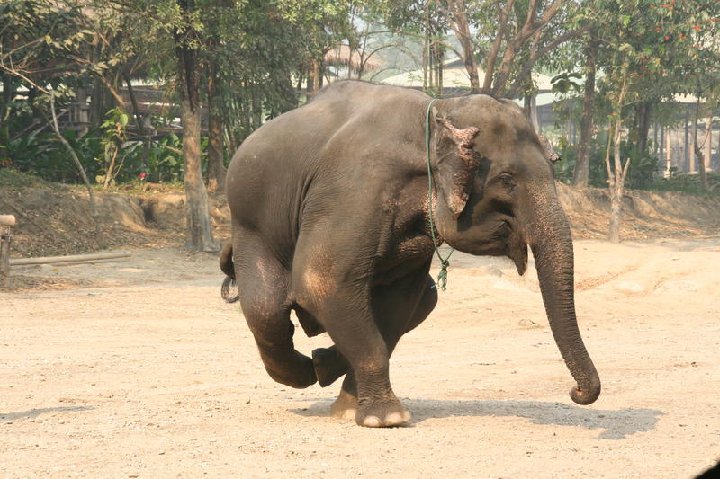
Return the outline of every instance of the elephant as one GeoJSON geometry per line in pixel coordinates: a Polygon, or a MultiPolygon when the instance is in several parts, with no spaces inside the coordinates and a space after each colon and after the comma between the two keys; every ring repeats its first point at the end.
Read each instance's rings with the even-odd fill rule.
{"type": "Polygon", "coordinates": [[[345,374],[340,393],[330,410],[337,416],[353,417],[358,425],[369,427],[406,426],[411,415],[393,392],[389,377],[389,358],[401,336],[424,321],[437,304],[437,284],[428,273],[438,245],[443,243],[467,254],[509,256],[522,276],[528,263],[528,245],[533,252],[545,309],[556,344],[576,384],[570,391],[573,402],[587,405],[597,400],[601,388],[598,373],[581,338],[574,305],[574,263],[571,230],[556,193],[553,170],[542,142],[516,103],[479,93],[436,100],[414,89],[348,80],[328,84],[309,103],[266,122],[242,143],[227,166],[226,193],[231,215],[232,238],[220,255],[221,270],[236,281],[240,305],[268,374],[279,383],[297,388],[329,384],[345,374]],[[307,336],[328,332],[334,346],[314,350],[311,358],[295,350],[292,338],[295,329],[290,317],[293,311],[307,336]]]}

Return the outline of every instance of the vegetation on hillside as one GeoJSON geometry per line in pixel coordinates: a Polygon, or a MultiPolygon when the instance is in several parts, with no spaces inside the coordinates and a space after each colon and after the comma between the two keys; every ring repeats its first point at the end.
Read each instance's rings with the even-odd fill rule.
{"type": "Polygon", "coordinates": [[[579,124],[579,142],[550,131],[565,160],[557,165],[558,178],[579,185],[609,186],[610,197],[621,198],[625,187],[717,193],[717,177],[705,174],[713,161],[712,126],[720,99],[720,4],[712,0],[603,0],[598,2],[514,0],[273,0],[5,0],[0,7],[0,166],[34,174],[46,180],[73,183],[83,181],[105,188],[122,183],[184,181],[190,214],[189,237],[192,248],[212,249],[215,243],[209,233],[205,189],[222,189],[227,161],[240,143],[265,121],[301,104],[326,82],[344,78],[382,78],[399,67],[421,69],[424,89],[433,95],[448,94],[443,79],[448,57],[458,55],[470,80],[469,90],[522,99],[529,117],[534,120],[536,84],[532,73],[552,72],[556,91],[567,98],[557,105],[559,118],[579,124]],[[698,177],[676,176],[669,164],[663,169],[656,138],[649,138],[650,126],[696,125],[705,119],[705,134],[694,127],[686,142],[687,157],[694,162],[698,177]],[[682,113],[668,107],[679,93],[694,96],[696,104],[682,113]]]}

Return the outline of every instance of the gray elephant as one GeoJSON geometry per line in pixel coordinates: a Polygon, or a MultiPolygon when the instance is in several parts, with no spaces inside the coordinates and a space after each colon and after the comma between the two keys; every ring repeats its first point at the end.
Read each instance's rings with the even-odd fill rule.
{"type": "Polygon", "coordinates": [[[544,303],[554,338],[577,385],[571,389],[571,399],[580,405],[594,402],[600,394],[600,380],[579,333],[574,306],[573,249],[569,224],[556,196],[552,167],[537,136],[516,104],[479,94],[433,101],[419,91],[346,80],[326,87],[310,103],[273,119],[249,136],[234,155],[227,172],[227,194],[232,220],[232,239],[221,254],[221,269],[237,282],[241,307],[269,375],[279,383],[303,389],[317,382],[325,386],[345,374],[341,392],[331,410],[337,415],[354,415],[356,423],[369,428],[406,425],[411,416],[392,391],[389,376],[389,358],[401,336],[421,323],[436,306],[437,288],[428,271],[438,242],[475,255],[505,255],[513,260],[520,275],[526,270],[528,244],[533,251],[544,303]],[[305,333],[311,336],[327,331],[335,346],[314,351],[312,359],[293,349],[291,311],[295,312],[305,333]]]}

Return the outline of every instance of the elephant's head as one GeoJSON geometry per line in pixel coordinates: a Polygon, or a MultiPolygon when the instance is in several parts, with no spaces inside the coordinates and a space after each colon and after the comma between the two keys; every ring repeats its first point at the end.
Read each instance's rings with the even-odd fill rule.
{"type": "Polygon", "coordinates": [[[463,252],[482,255],[506,255],[514,261],[520,275],[526,271],[528,245],[532,248],[546,311],[555,340],[567,365],[578,385],[571,390],[572,401],[582,404],[592,404],[600,394],[600,383],[597,372],[582,341],[576,319],[574,300],[573,248],[569,223],[558,201],[551,164],[543,145],[520,109],[513,102],[496,100],[482,94],[436,101],[431,112],[434,151],[432,163],[437,195],[434,216],[439,234],[448,244],[463,252]]]}

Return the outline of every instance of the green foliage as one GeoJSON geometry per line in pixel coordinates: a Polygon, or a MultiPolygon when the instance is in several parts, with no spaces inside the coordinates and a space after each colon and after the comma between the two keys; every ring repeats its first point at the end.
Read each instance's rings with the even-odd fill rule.
{"type": "MultiPolygon", "coordinates": [[[[12,166],[20,171],[34,174],[45,180],[54,182],[73,183],[81,182],[77,170],[69,158],[67,152],[54,134],[47,132],[41,132],[25,136],[21,136],[11,141],[8,149],[12,166]]],[[[97,173],[96,165],[94,158],[101,150],[101,144],[97,137],[88,136],[78,139],[75,130],[63,131],[63,135],[78,155],[89,177],[94,178],[97,173]]]]}
{"type": "MultiPolygon", "coordinates": [[[[475,59],[482,64],[488,57],[491,46],[498,35],[502,40],[495,67],[502,67],[504,50],[512,42],[517,57],[509,66],[506,91],[520,94],[534,89],[527,66],[538,65],[561,73],[554,78],[555,90],[569,95],[580,94],[586,35],[594,35],[601,45],[597,68],[604,73],[598,87],[596,125],[604,129],[609,114],[619,113],[633,141],[638,138],[632,114],[637,103],[652,103],[653,122],[672,123],[671,112],[660,103],[676,93],[697,93],[713,102],[720,99],[719,3],[715,0],[674,1],[660,0],[599,0],[595,2],[536,2],[535,20],[540,23],[550,5],[561,5],[550,21],[530,37],[519,39],[525,19],[533,16],[528,0],[516,0],[503,27],[498,20],[501,12],[511,4],[507,1],[467,0],[463,2],[412,0],[275,0],[183,1],[175,0],[67,0],[0,0],[0,80],[4,90],[23,93],[0,98],[0,163],[56,181],[77,181],[73,165],[46,127],[49,117],[47,102],[42,99],[49,89],[66,93],[55,101],[62,121],[67,121],[70,103],[81,86],[93,97],[89,132],[81,138],[70,128],[63,132],[92,178],[114,178],[119,182],[135,181],[141,173],[149,181],[174,181],[183,178],[182,143],[175,135],[149,140],[133,136],[136,121],[123,111],[131,111],[131,104],[115,105],[107,92],[114,89],[116,101],[127,77],[166,86],[168,103],[173,103],[177,63],[174,53],[177,33],[189,28],[195,35],[182,39],[198,50],[197,71],[202,75],[203,101],[219,111],[226,141],[226,156],[260,124],[299,104],[297,88],[312,72],[312,65],[322,60],[326,51],[342,42],[352,46],[358,43],[357,23],[383,21],[390,30],[407,37],[427,39],[450,46],[446,33],[452,29],[452,5],[463,4],[473,35],[475,59]],[[615,106],[623,76],[627,77],[628,91],[623,105],[615,106]],[[191,6],[189,14],[183,16],[182,5],[191,6]],[[211,74],[215,90],[209,99],[211,74]],[[108,118],[102,113],[115,107],[108,118]]],[[[629,185],[636,188],[652,187],[657,160],[624,144],[620,147],[624,158],[631,157],[629,185]]],[[[606,143],[601,138],[592,146],[591,183],[604,187],[606,172],[604,161],[606,143]]],[[[570,179],[575,150],[565,146],[557,176],[570,179]]]]}
{"type": "MultiPolygon", "coordinates": [[[[639,152],[631,142],[623,141],[620,146],[622,159],[630,159],[630,166],[628,171],[627,186],[632,189],[652,190],[656,188],[661,177],[659,169],[660,161],[657,157],[645,152],[639,152]]],[[[596,187],[603,188],[607,186],[607,171],[605,163],[605,159],[607,144],[607,134],[604,132],[591,143],[589,155],[589,185],[596,187]]],[[[577,147],[562,140],[558,149],[562,160],[555,164],[555,177],[560,181],[571,183],[577,157],[577,147]]]]}
{"type": "Polygon", "coordinates": [[[0,5],[0,40],[2,44],[0,51],[0,72],[6,72],[19,77],[26,82],[31,80],[42,83],[69,69],[68,58],[78,54],[92,36],[81,21],[83,17],[80,6],[71,1],[63,2],[54,2],[38,0],[5,0],[0,5]]]}
{"type": "Polygon", "coordinates": [[[97,178],[98,183],[103,183],[105,187],[109,186],[115,179],[118,175],[122,167],[125,157],[125,153],[133,149],[126,146],[125,141],[127,137],[126,129],[129,118],[125,112],[118,108],[115,108],[106,113],[106,119],[101,123],[100,128],[101,134],[100,141],[103,147],[103,153],[102,158],[95,158],[101,163],[102,175],[97,178]]]}
{"type": "MultiPolygon", "coordinates": [[[[75,130],[67,130],[62,133],[77,154],[90,179],[95,179],[100,183],[104,182],[108,164],[106,162],[109,154],[116,154],[117,159],[114,174],[115,182],[126,183],[140,180],[156,182],[169,181],[181,181],[183,172],[182,139],[173,134],[150,140],[148,143],[135,139],[128,140],[124,129],[129,120],[126,113],[115,109],[109,112],[100,128],[91,131],[79,138],[75,130]]],[[[47,181],[66,183],[75,183],[80,181],[77,171],[67,156],[67,152],[54,135],[47,131],[36,131],[26,135],[21,135],[11,141],[9,147],[10,164],[15,171],[32,174],[47,181]]]]}
{"type": "MultiPolygon", "coordinates": [[[[596,187],[607,187],[607,173],[605,165],[605,152],[607,144],[607,136],[603,134],[590,144],[589,160],[589,185],[596,187]]],[[[556,162],[554,166],[556,179],[569,184],[572,183],[574,171],[577,159],[577,146],[569,144],[565,138],[561,138],[557,150],[561,156],[561,161],[556,162]]]]}
{"type": "Polygon", "coordinates": [[[133,170],[136,178],[143,173],[147,174],[146,180],[154,182],[177,182],[182,180],[184,168],[184,162],[181,154],[182,140],[172,133],[151,144],[147,151],[147,162],[144,171],[142,168],[133,170]]]}
{"type": "Polygon", "coordinates": [[[685,174],[672,176],[668,178],[657,178],[649,185],[647,189],[658,191],[679,191],[692,194],[720,197],[720,174],[714,173],[707,173],[708,186],[707,191],[703,189],[700,176],[695,174],[691,175],[685,174]]]}

